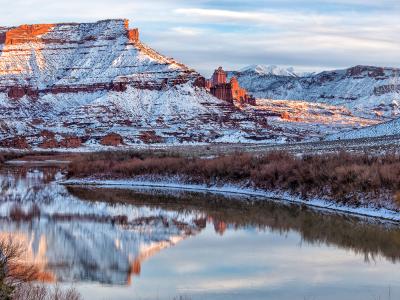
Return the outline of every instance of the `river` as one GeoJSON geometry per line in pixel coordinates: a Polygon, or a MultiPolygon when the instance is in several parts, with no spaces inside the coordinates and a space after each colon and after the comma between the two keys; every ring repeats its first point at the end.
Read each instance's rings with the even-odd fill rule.
{"type": "Polygon", "coordinates": [[[66,186],[57,183],[63,176],[62,166],[31,165],[6,166],[0,169],[0,237],[10,237],[24,247],[23,261],[36,266],[42,279],[50,285],[57,283],[66,287],[74,286],[84,298],[105,300],[124,299],[281,299],[287,300],[348,299],[400,299],[400,225],[316,210],[301,206],[240,196],[160,190],[146,188],[129,190],[66,186]]]}

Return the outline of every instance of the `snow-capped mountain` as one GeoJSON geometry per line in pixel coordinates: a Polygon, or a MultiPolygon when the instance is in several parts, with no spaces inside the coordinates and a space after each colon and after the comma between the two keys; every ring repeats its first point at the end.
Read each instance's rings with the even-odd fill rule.
{"type": "Polygon", "coordinates": [[[361,116],[375,116],[379,118],[381,116],[392,117],[400,113],[399,107],[400,103],[400,69],[392,68],[385,68],[365,66],[358,66],[342,70],[327,71],[316,74],[302,74],[294,72],[290,69],[281,69],[273,67],[252,66],[239,71],[235,71],[229,72],[229,76],[236,76],[241,86],[245,88],[251,93],[258,98],[286,100],[298,100],[323,103],[344,106],[349,109],[355,114],[361,116]]]}
{"type": "Polygon", "coordinates": [[[251,65],[241,69],[239,72],[242,73],[255,73],[260,75],[281,76],[299,77],[303,75],[302,73],[297,73],[294,69],[293,67],[285,68],[280,67],[275,65],[251,65]]]}

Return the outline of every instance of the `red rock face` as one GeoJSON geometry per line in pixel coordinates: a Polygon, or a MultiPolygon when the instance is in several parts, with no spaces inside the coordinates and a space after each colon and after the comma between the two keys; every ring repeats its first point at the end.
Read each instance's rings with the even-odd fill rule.
{"type": "Polygon", "coordinates": [[[0,36],[0,43],[8,45],[16,45],[28,42],[37,42],[41,41],[40,36],[50,31],[54,26],[53,24],[40,24],[36,25],[22,25],[18,27],[11,29],[5,33],[0,36]]]}
{"type": "Polygon", "coordinates": [[[124,22],[124,26],[127,31],[127,34],[126,32],[129,41],[135,43],[139,42],[139,28],[129,29],[129,20],[125,19],[124,22]]]}
{"type": "MultiPolygon", "coordinates": [[[[255,99],[250,95],[249,96],[245,89],[241,88],[236,77],[232,77],[229,83],[226,83],[226,74],[221,67],[215,71],[213,75],[212,80],[208,81],[208,85],[212,85],[209,87],[211,94],[220,99],[228,102],[233,103],[234,101],[242,104],[246,103],[251,105],[255,105],[256,103],[255,99]]],[[[207,81],[204,86],[207,87],[207,81]]]]}
{"type": "Polygon", "coordinates": [[[79,137],[73,136],[66,136],[60,143],[60,147],[65,148],[78,148],[82,145],[82,141],[79,137]]]}
{"type": "Polygon", "coordinates": [[[161,137],[157,135],[155,131],[144,131],[140,134],[139,138],[141,141],[147,144],[151,144],[160,143],[164,142],[164,139],[161,137]]]}
{"type": "Polygon", "coordinates": [[[17,100],[21,98],[25,95],[25,89],[23,87],[19,87],[17,86],[15,87],[11,87],[8,92],[8,96],[10,99],[17,100]]]}
{"type": "Polygon", "coordinates": [[[212,77],[212,85],[215,86],[221,84],[225,84],[227,79],[226,74],[222,68],[223,67],[219,67],[214,73],[212,77]]]}
{"type": "Polygon", "coordinates": [[[40,136],[44,138],[45,139],[54,139],[55,137],[55,133],[51,131],[47,130],[44,130],[40,132],[40,136]]]}
{"type": "Polygon", "coordinates": [[[197,78],[194,82],[194,86],[196,86],[202,88],[206,88],[207,82],[206,84],[206,79],[204,77],[201,77],[197,78]]]}
{"type": "Polygon", "coordinates": [[[227,83],[223,83],[221,84],[215,85],[211,87],[210,91],[212,95],[213,95],[219,99],[232,103],[233,103],[233,96],[232,92],[231,85],[227,83]]]}
{"type": "Polygon", "coordinates": [[[139,30],[136,28],[132,29],[128,29],[127,31],[127,35],[128,39],[132,42],[135,43],[139,41],[139,30]]]}
{"type": "Polygon", "coordinates": [[[114,133],[110,133],[102,138],[100,142],[102,145],[107,146],[119,146],[124,144],[122,136],[118,134],[114,133]]]}
{"type": "Polygon", "coordinates": [[[24,149],[30,149],[30,147],[25,137],[14,137],[16,138],[8,139],[0,141],[0,146],[3,147],[7,148],[24,149]]]}
{"type": "Polygon", "coordinates": [[[57,148],[59,147],[59,143],[57,142],[58,141],[52,138],[50,138],[43,141],[43,142],[39,144],[39,147],[45,149],[57,148]]]}
{"type": "Polygon", "coordinates": [[[25,96],[27,96],[33,100],[37,100],[39,96],[39,91],[37,90],[32,89],[28,87],[14,86],[15,87],[10,87],[8,91],[8,97],[13,100],[18,100],[25,96]]]}

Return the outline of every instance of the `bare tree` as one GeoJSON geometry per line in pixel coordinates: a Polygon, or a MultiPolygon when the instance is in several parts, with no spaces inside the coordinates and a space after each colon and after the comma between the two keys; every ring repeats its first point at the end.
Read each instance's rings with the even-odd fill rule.
{"type": "Polygon", "coordinates": [[[34,265],[28,264],[21,259],[24,253],[24,248],[22,244],[15,241],[10,234],[10,236],[0,239],[0,299],[5,300],[81,300],[81,297],[77,291],[72,288],[65,291],[61,290],[58,285],[51,289],[48,288],[42,284],[32,283],[39,278],[40,271],[34,265]]]}

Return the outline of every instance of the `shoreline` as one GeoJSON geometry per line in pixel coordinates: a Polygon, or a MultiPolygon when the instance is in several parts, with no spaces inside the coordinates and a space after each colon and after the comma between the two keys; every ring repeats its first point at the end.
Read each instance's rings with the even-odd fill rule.
{"type": "Polygon", "coordinates": [[[265,191],[260,189],[244,188],[237,185],[229,184],[221,186],[208,186],[204,184],[196,184],[184,183],[176,181],[166,181],[136,180],[116,179],[112,180],[90,179],[71,179],[57,182],[60,184],[68,186],[88,186],[104,188],[119,188],[123,189],[146,188],[154,188],[175,190],[201,192],[209,192],[217,194],[234,195],[239,195],[264,198],[261,201],[273,201],[292,204],[303,205],[314,209],[342,213],[355,216],[371,218],[372,219],[392,222],[400,224],[400,212],[385,208],[363,207],[354,207],[338,204],[328,200],[316,198],[305,200],[297,196],[293,196],[286,192],[279,192],[265,191]]]}

